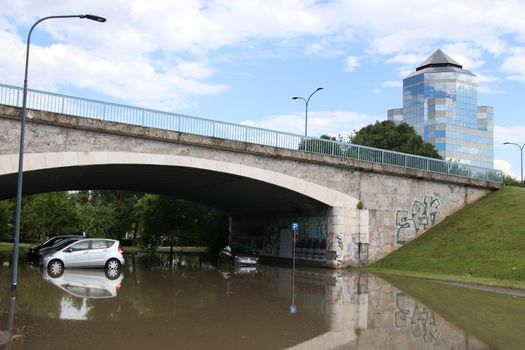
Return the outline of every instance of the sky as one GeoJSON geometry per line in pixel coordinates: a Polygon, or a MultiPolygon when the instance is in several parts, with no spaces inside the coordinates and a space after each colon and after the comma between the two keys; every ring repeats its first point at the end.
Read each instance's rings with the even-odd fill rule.
{"type": "Polygon", "coordinates": [[[521,19],[525,10],[525,0],[458,0],[449,2],[430,0],[317,0],[74,0],[5,0],[0,3],[0,83],[22,86],[27,35],[32,24],[44,16],[73,14],[94,14],[107,18],[106,24],[83,19],[53,19],[40,23],[32,33],[28,84],[30,88],[172,112],[304,135],[305,103],[301,100],[292,100],[293,95],[307,98],[317,87],[324,87],[311,98],[308,108],[308,136],[324,134],[346,136],[366,125],[386,119],[387,109],[402,107],[402,80],[436,50],[441,49],[478,77],[478,105],[494,106],[494,133],[495,167],[516,178],[520,178],[520,149],[502,142],[525,143],[525,22],[521,19]]]}

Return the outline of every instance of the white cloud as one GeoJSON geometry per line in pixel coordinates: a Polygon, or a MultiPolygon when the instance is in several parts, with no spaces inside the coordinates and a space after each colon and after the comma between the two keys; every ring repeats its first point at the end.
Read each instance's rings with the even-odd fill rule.
{"type": "Polygon", "coordinates": [[[494,75],[490,74],[485,75],[485,74],[477,72],[478,92],[488,94],[502,93],[503,89],[499,85],[502,79],[494,75]]]}
{"type": "MultiPolygon", "coordinates": [[[[145,2],[140,0],[92,0],[83,4],[84,11],[108,17],[108,22],[103,24],[78,20],[61,20],[60,24],[47,21],[39,25],[32,57],[33,64],[41,64],[43,68],[32,73],[33,87],[55,89],[63,85],[93,88],[109,95],[147,106],[163,106],[171,108],[188,104],[195,95],[218,94],[228,89],[227,83],[211,83],[219,66],[210,59],[217,50],[240,48],[242,53],[230,55],[238,61],[247,57],[261,57],[261,47],[267,58],[276,46],[289,47],[308,57],[330,57],[348,54],[349,43],[362,43],[367,58],[384,60],[395,65],[402,78],[440,46],[468,69],[479,69],[486,66],[486,56],[502,57],[502,70],[513,80],[525,81],[524,54],[511,40],[525,41],[525,21],[515,14],[525,13],[525,2],[518,0],[495,1],[491,0],[464,0],[443,6],[440,0],[416,1],[410,0],[390,1],[377,0],[361,1],[345,1],[213,0],[189,0],[181,1],[159,0],[145,2]],[[297,51],[298,41],[305,44],[297,51]],[[57,45],[49,46],[50,40],[57,45]]],[[[0,74],[3,82],[18,83],[23,68],[24,38],[20,35],[43,13],[77,13],[78,4],[69,0],[39,1],[12,0],[0,2],[0,74]]],[[[346,56],[345,67],[349,72],[360,66],[359,56],[346,56]]],[[[480,84],[480,92],[498,91],[487,84],[480,84]]]]}
{"type": "MultiPolygon", "coordinates": [[[[363,127],[376,121],[385,118],[351,112],[337,111],[309,111],[308,118],[308,136],[318,137],[324,134],[332,136],[340,135],[344,137],[363,127]]],[[[276,115],[267,117],[259,121],[250,120],[246,120],[240,123],[246,125],[263,128],[282,131],[300,135],[304,135],[305,117],[301,112],[294,114],[276,115]]]]}
{"type": "Polygon", "coordinates": [[[510,74],[507,79],[521,82],[525,82],[525,65],[522,63],[525,62],[525,53],[521,52],[509,57],[505,59],[501,66],[502,71],[510,74]]]}
{"type": "Polygon", "coordinates": [[[402,87],[402,81],[400,80],[396,80],[398,81],[386,81],[381,84],[384,87],[388,87],[397,88],[402,87]]]}
{"type": "Polygon", "coordinates": [[[351,72],[360,66],[359,60],[360,58],[356,56],[348,56],[345,61],[345,71],[351,72]]]}
{"type": "Polygon", "coordinates": [[[378,95],[382,94],[381,93],[381,90],[377,88],[373,89],[373,94],[378,95]]]}
{"type": "Polygon", "coordinates": [[[525,133],[525,125],[517,125],[510,127],[498,126],[494,126],[494,143],[499,146],[505,142],[512,142],[522,144],[525,140],[524,141],[525,133]]]}
{"type": "Polygon", "coordinates": [[[481,67],[485,62],[481,59],[482,55],[482,51],[476,44],[469,42],[456,42],[458,43],[446,44],[441,47],[446,53],[459,63],[466,69],[471,70],[481,67]]]}
{"type": "Polygon", "coordinates": [[[516,174],[514,174],[511,170],[511,164],[507,161],[503,160],[499,160],[495,159],[494,162],[494,168],[500,170],[502,170],[504,173],[513,177],[516,178],[516,174]]]}

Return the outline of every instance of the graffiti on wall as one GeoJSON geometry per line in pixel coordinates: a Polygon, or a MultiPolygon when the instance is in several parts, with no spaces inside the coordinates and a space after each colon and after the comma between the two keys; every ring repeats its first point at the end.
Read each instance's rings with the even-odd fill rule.
{"type": "Polygon", "coordinates": [[[400,292],[395,292],[395,303],[394,326],[398,329],[404,329],[408,328],[414,338],[421,338],[425,343],[438,344],[440,339],[440,327],[436,321],[436,317],[434,313],[428,310],[426,307],[419,304],[413,299],[400,292]]]}
{"type": "Polygon", "coordinates": [[[299,222],[299,230],[297,238],[296,247],[300,249],[314,250],[315,249],[326,249],[327,233],[327,217],[310,217],[308,218],[295,218],[281,219],[267,225],[265,229],[263,247],[264,245],[263,252],[270,255],[279,256],[281,247],[280,236],[280,232],[283,230],[290,230],[292,222],[299,222]]]}
{"type": "Polygon", "coordinates": [[[414,200],[410,209],[397,209],[395,214],[396,226],[395,236],[396,244],[404,244],[413,239],[423,232],[428,228],[436,223],[437,218],[440,214],[439,210],[440,202],[439,198],[431,195],[427,195],[421,200],[414,200]]]}

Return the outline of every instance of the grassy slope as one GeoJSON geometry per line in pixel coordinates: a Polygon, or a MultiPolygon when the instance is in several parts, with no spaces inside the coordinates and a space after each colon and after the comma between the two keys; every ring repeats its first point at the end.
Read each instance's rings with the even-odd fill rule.
{"type": "Polygon", "coordinates": [[[525,281],[525,189],[514,187],[506,187],[487,196],[448,218],[428,231],[423,235],[373,265],[371,269],[390,269],[394,270],[445,275],[481,277],[515,281],[525,281]]]}

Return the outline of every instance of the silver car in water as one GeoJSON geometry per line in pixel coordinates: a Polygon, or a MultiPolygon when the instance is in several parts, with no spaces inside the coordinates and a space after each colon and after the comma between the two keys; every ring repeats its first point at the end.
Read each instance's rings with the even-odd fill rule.
{"type": "Polygon", "coordinates": [[[110,239],[94,238],[90,239],[84,239],[74,242],[59,250],[45,257],[43,261],[43,266],[51,276],[60,276],[63,272],[65,268],[95,268],[99,267],[109,269],[117,269],[124,264],[124,259],[122,250],[119,241],[110,239]]]}

